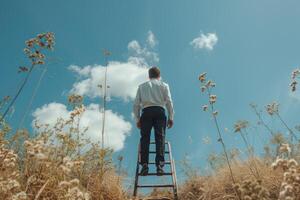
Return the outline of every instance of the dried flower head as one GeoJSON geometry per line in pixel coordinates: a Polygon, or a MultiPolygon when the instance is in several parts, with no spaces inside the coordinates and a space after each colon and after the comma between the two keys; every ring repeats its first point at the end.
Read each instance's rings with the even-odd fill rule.
{"type": "Polygon", "coordinates": [[[199,79],[202,84],[206,79],[206,73],[207,75],[206,71],[205,73],[200,74],[199,79]]]}
{"type": "Polygon", "coordinates": [[[272,116],[273,115],[277,113],[278,113],[279,109],[278,111],[279,105],[277,102],[272,102],[274,103],[271,103],[266,106],[266,110],[268,114],[272,116]]]}
{"type": "Polygon", "coordinates": [[[268,190],[262,186],[262,182],[259,180],[246,179],[240,184],[235,184],[234,187],[238,193],[240,197],[244,200],[265,200],[270,199],[270,195],[268,190]]]}
{"type": "Polygon", "coordinates": [[[216,86],[216,84],[211,80],[210,80],[206,82],[205,87],[207,88],[211,88],[216,86]]]}
{"type": "Polygon", "coordinates": [[[74,108],[82,105],[83,101],[83,96],[81,95],[73,94],[69,96],[68,95],[68,100],[69,104],[71,104],[74,108]]]}
{"type": "Polygon", "coordinates": [[[214,111],[213,114],[213,116],[217,116],[218,115],[218,111],[214,111]]]}
{"type": "Polygon", "coordinates": [[[279,150],[280,153],[289,153],[287,154],[291,153],[291,148],[289,144],[287,143],[283,143],[285,144],[281,144],[279,150]]]}
{"type": "Polygon", "coordinates": [[[53,50],[54,44],[55,44],[54,39],[55,41],[54,34],[55,33],[49,32],[45,33],[39,34],[34,38],[30,39],[25,42],[26,46],[26,48],[24,48],[24,52],[29,59],[31,60],[33,66],[34,65],[42,65],[46,62],[44,62],[45,56],[42,52],[43,49],[53,50]]]}
{"type": "Polygon", "coordinates": [[[291,77],[292,79],[296,79],[298,77],[300,73],[300,69],[295,69],[292,73],[291,77]]]}
{"type": "Polygon", "coordinates": [[[291,77],[292,79],[291,84],[290,82],[290,87],[293,93],[294,92],[296,91],[297,82],[298,83],[296,79],[298,78],[300,73],[300,69],[295,69],[292,73],[291,77]]]}
{"type": "Polygon", "coordinates": [[[237,121],[234,125],[234,132],[239,132],[243,129],[248,127],[249,123],[248,121],[244,120],[241,120],[237,121]]]}
{"type": "Polygon", "coordinates": [[[297,81],[295,80],[293,80],[290,85],[292,92],[296,91],[296,89],[297,81]]]}
{"type": "Polygon", "coordinates": [[[211,95],[210,94],[209,99],[210,104],[212,104],[216,103],[217,97],[216,95],[211,95]]]}

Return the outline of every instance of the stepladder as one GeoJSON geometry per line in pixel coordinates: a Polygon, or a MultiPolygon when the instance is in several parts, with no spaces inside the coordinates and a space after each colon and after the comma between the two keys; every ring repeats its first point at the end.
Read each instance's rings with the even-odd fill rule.
{"type": "MultiPolygon", "coordinates": [[[[140,175],[141,157],[141,152],[140,143],[138,146],[138,152],[136,170],[133,195],[136,198],[138,194],[138,190],[144,188],[171,188],[173,192],[174,198],[174,200],[178,200],[178,190],[176,173],[175,162],[172,155],[171,144],[170,142],[166,141],[165,144],[167,148],[164,149],[166,149],[165,154],[166,159],[165,164],[166,166],[169,165],[169,167],[165,167],[165,169],[169,169],[169,171],[165,171],[163,174],[159,174],[160,178],[162,176],[168,176],[172,177],[170,183],[166,184],[140,184],[140,180],[141,174],[140,175]]],[[[150,171],[146,176],[158,176],[158,174],[150,171]]],[[[154,165],[155,167],[155,161],[149,161],[148,165],[154,165]]],[[[149,153],[150,154],[156,154],[156,152],[151,150],[151,147],[149,153]]],[[[155,142],[150,142],[150,146],[152,145],[156,145],[155,142]]]]}

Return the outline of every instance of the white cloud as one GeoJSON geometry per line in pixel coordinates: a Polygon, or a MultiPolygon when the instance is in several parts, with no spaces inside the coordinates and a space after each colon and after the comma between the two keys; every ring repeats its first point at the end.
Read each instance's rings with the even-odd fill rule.
{"type": "MultiPolygon", "coordinates": [[[[110,97],[116,97],[121,98],[126,101],[134,99],[138,85],[147,80],[148,69],[147,66],[142,66],[132,61],[123,63],[119,62],[110,62],[107,69],[107,83],[109,87],[107,91],[110,97]]],[[[74,83],[71,92],[77,94],[87,96],[92,98],[99,97],[103,95],[102,89],[98,87],[99,83],[103,85],[105,72],[105,67],[100,65],[86,66],[81,68],[73,65],[68,68],[75,72],[80,76],[81,80],[74,83]]]]}
{"type": "MultiPolygon", "coordinates": [[[[124,120],[123,116],[110,110],[107,110],[106,113],[105,134],[104,141],[106,147],[110,147],[117,151],[123,148],[126,137],[129,135],[132,127],[130,123],[124,120]]],[[[91,104],[86,107],[86,111],[82,115],[80,122],[80,129],[83,130],[88,127],[86,134],[86,138],[90,138],[94,142],[101,142],[102,119],[102,115],[99,111],[99,105],[95,104],[91,104]]],[[[68,119],[71,111],[67,109],[66,105],[54,102],[53,103],[47,104],[41,107],[36,109],[33,114],[34,120],[36,120],[42,124],[48,124],[51,126],[55,125],[55,124],[59,118],[68,119]]]]}
{"type": "Polygon", "coordinates": [[[152,31],[148,31],[148,33],[147,42],[150,47],[153,48],[157,45],[158,42],[155,36],[152,31]]]}
{"type": "Polygon", "coordinates": [[[129,42],[128,46],[129,54],[131,55],[128,59],[130,62],[132,59],[136,60],[136,59],[140,60],[139,63],[139,64],[146,65],[151,65],[159,62],[159,57],[157,53],[146,47],[143,48],[139,43],[138,41],[134,40],[130,42],[129,42]]]}
{"type": "MultiPolygon", "coordinates": [[[[151,63],[157,63],[159,59],[158,55],[150,49],[146,47],[142,47],[138,41],[134,40],[128,43],[128,48],[130,56],[126,62],[122,62],[116,61],[109,62],[107,70],[107,82],[110,87],[108,90],[108,96],[120,98],[126,101],[131,100],[135,98],[136,92],[138,85],[147,80],[148,76],[148,69],[151,63]]],[[[79,80],[73,84],[73,87],[70,92],[86,96],[93,98],[102,96],[101,89],[97,86],[100,84],[104,85],[105,66],[99,65],[90,65],[81,67],[73,65],[68,68],[79,75],[79,80]]],[[[153,46],[156,40],[154,35],[150,30],[147,42],[153,46]]]]}
{"type": "Polygon", "coordinates": [[[198,37],[194,39],[189,43],[196,49],[202,49],[213,50],[214,46],[216,45],[218,41],[218,37],[217,37],[216,33],[209,33],[205,34],[201,33],[202,34],[198,37]]]}
{"type": "Polygon", "coordinates": [[[54,102],[52,103],[43,105],[41,108],[37,108],[33,113],[34,121],[37,120],[43,124],[54,124],[57,122],[58,118],[62,118],[64,119],[68,118],[69,114],[68,110],[67,112],[67,107],[63,104],[62,104],[54,102]]]}

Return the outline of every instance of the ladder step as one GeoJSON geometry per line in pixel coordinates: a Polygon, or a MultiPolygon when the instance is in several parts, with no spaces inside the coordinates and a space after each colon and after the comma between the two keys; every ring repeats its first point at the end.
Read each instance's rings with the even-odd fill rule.
{"type": "MultiPolygon", "coordinates": [[[[159,175],[161,176],[170,176],[173,174],[169,172],[167,173],[163,173],[159,175]]],[[[158,174],[156,173],[148,173],[147,176],[158,176],[158,174]]],[[[140,176],[141,176],[140,172],[139,175],[140,176]]]]}
{"type": "Polygon", "coordinates": [[[144,188],[158,187],[169,187],[173,188],[175,186],[173,185],[163,185],[158,184],[154,185],[137,185],[137,187],[144,188]]]}
{"type": "MultiPolygon", "coordinates": [[[[172,163],[169,161],[165,161],[164,164],[167,165],[167,164],[170,165],[172,163]]],[[[151,165],[152,164],[157,164],[154,162],[150,162],[147,164],[151,165]]],[[[143,164],[141,162],[138,164],[143,164]]]]}

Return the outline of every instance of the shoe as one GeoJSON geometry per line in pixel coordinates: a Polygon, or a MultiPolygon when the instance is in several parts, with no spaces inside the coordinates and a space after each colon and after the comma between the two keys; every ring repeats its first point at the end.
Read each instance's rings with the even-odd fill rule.
{"type": "Polygon", "coordinates": [[[148,174],[149,169],[147,164],[143,164],[142,167],[141,172],[140,170],[140,175],[143,176],[147,176],[148,174]]]}
{"type": "Polygon", "coordinates": [[[164,173],[164,171],[162,167],[161,166],[157,166],[157,174],[158,176],[162,176],[164,173]]]}

